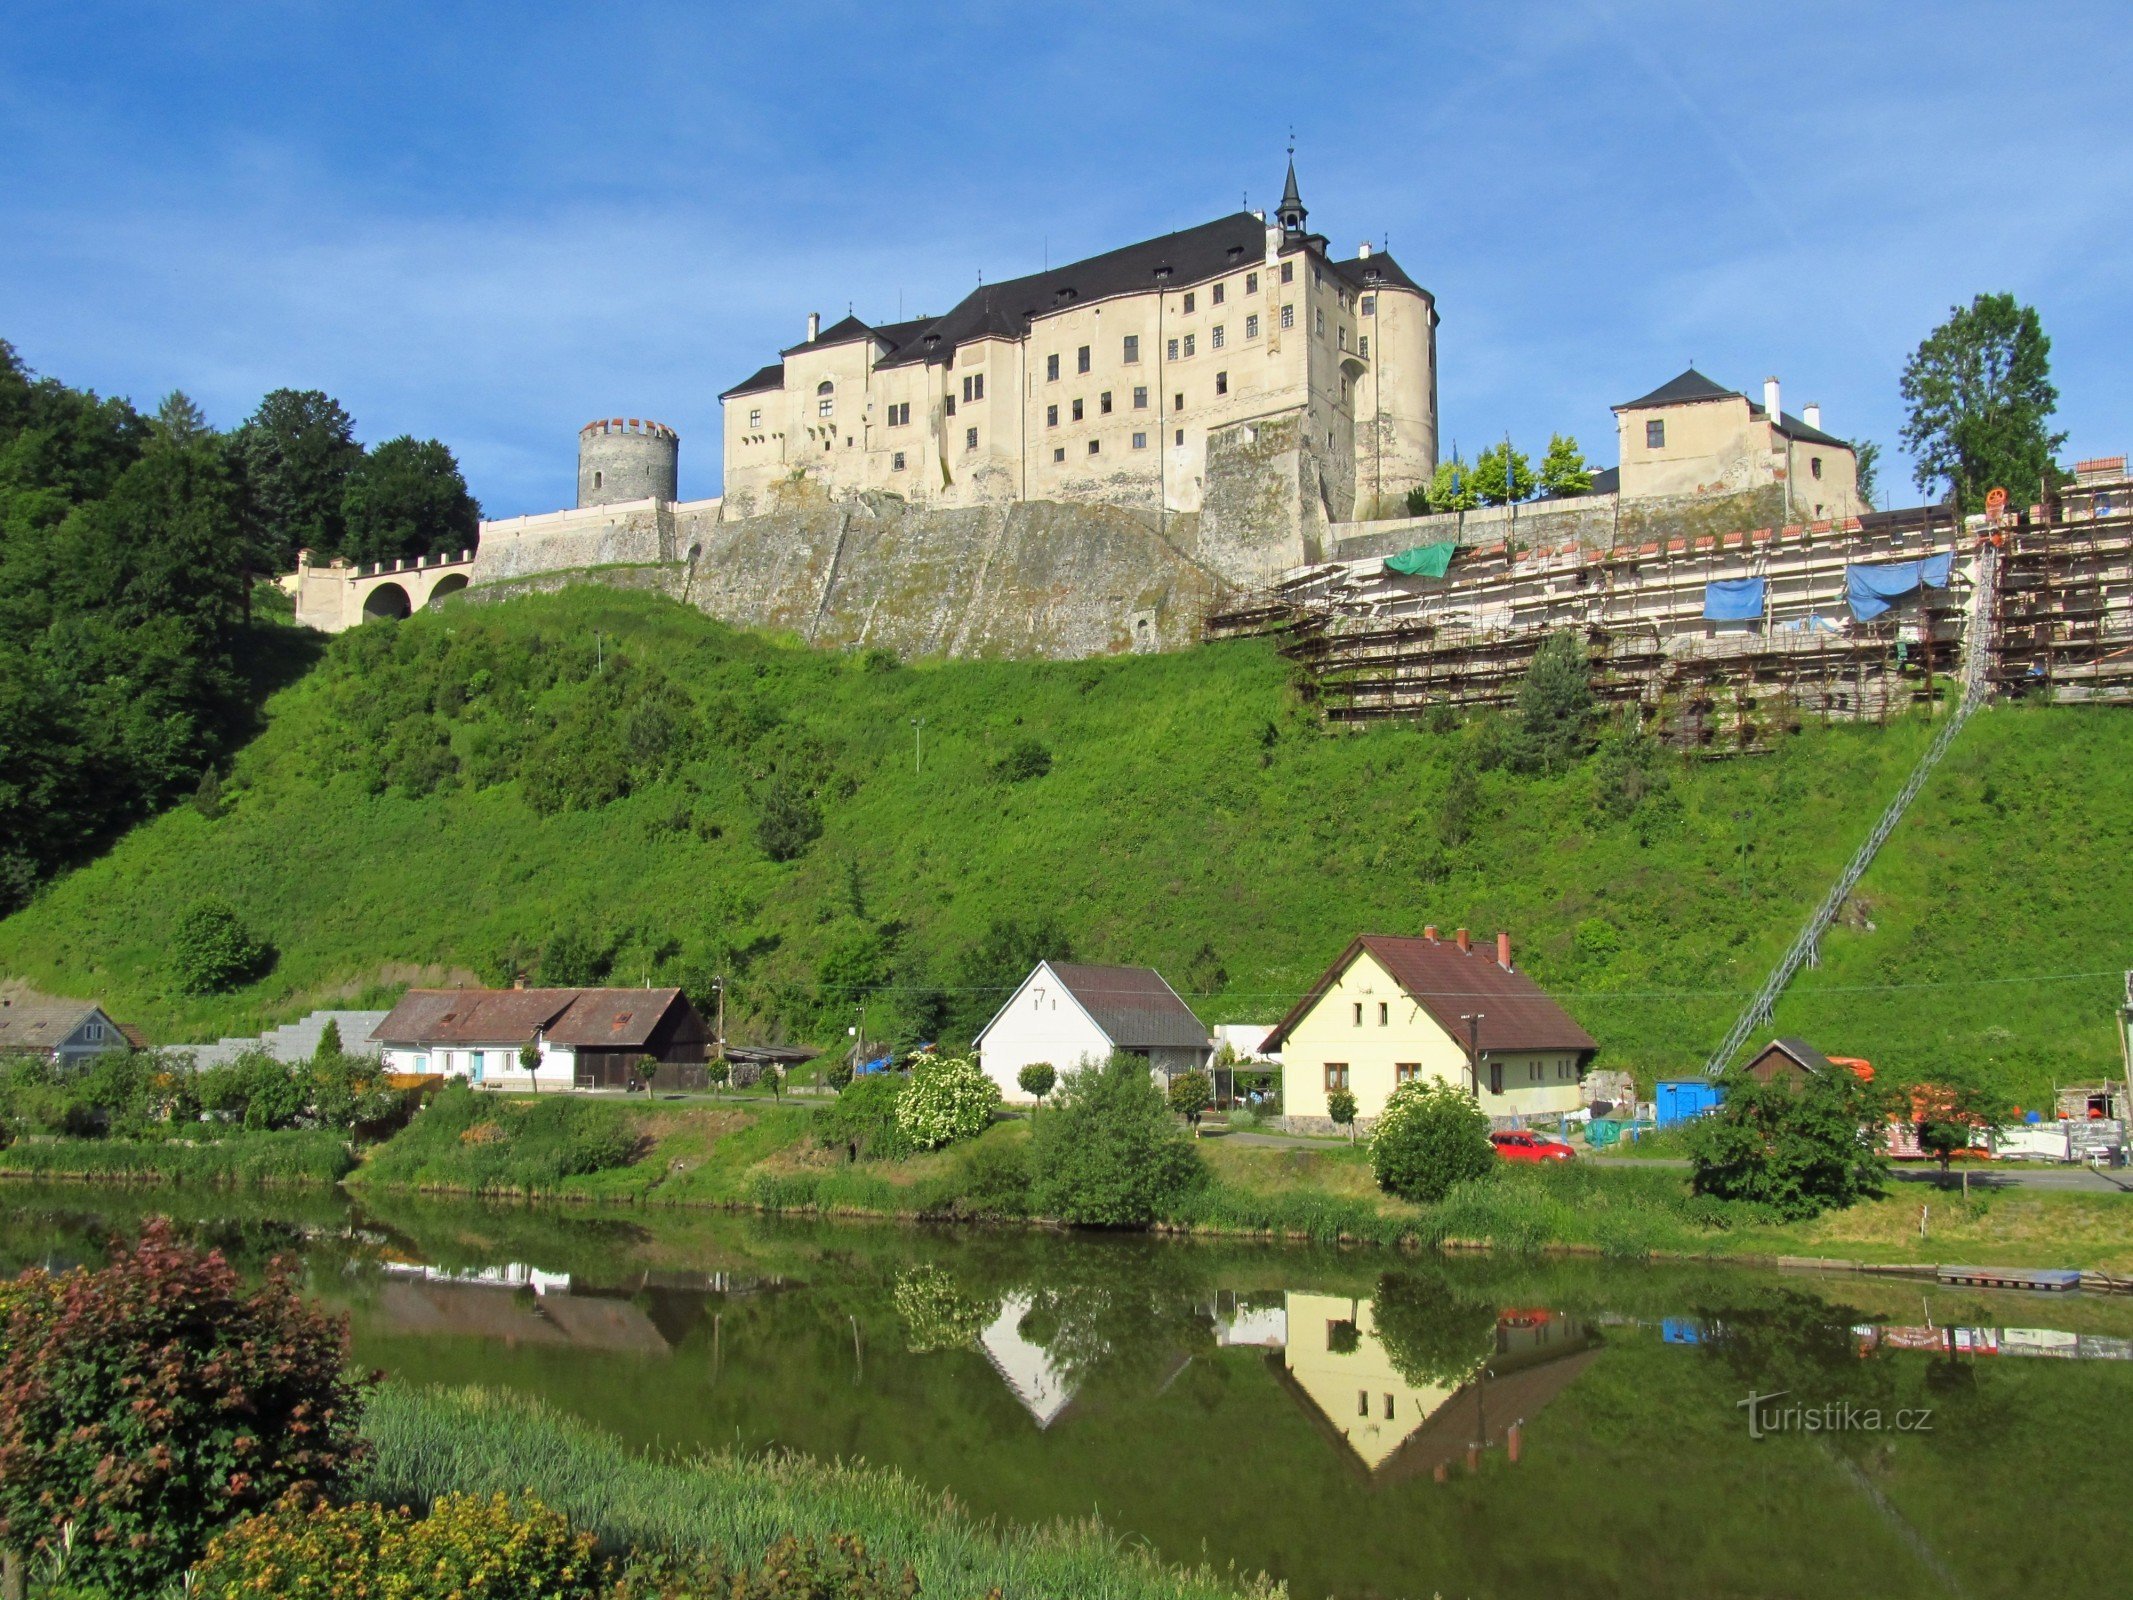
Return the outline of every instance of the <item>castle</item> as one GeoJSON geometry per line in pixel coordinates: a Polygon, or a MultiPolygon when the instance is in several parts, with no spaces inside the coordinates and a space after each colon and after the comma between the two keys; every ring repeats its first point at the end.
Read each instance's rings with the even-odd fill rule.
{"type": "Polygon", "coordinates": [[[850,315],[826,329],[810,314],[806,338],[721,396],[728,513],[745,515],[781,484],[814,485],[834,496],[884,490],[915,506],[965,506],[1046,499],[1196,513],[1208,502],[1210,474],[1269,429],[1296,440],[1295,487],[1315,521],[1339,522],[1396,508],[1434,471],[1438,453],[1435,302],[1390,255],[1362,244],[1353,260],[1334,260],[1325,236],[1309,231],[1292,158],[1275,220],[1246,211],[1031,275],[977,288],[944,315],[875,326],[850,315]]]}

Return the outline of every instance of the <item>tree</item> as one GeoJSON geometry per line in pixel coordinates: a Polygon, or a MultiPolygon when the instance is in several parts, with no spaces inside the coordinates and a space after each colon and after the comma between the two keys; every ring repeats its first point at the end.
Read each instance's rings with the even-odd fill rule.
{"type": "Polygon", "coordinates": [[[1861,440],[1854,445],[1856,493],[1859,500],[1866,508],[1872,509],[1878,496],[1878,476],[1881,448],[1877,441],[1861,440]]]}
{"type": "Polygon", "coordinates": [[[1547,496],[1576,496],[1591,493],[1594,474],[1575,437],[1552,433],[1539,473],[1539,485],[1547,496]]]}
{"type": "Polygon", "coordinates": [[[1337,1128],[1346,1129],[1353,1144],[1355,1137],[1355,1125],[1359,1112],[1358,1102],[1352,1093],[1345,1089],[1334,1089],[1327,1096],[1328,1116],[1337,1128]]]}
{"type": "Polygon", "coordinates": [[[322,392],[281,389],[269,393],[235,436],[258,516],[259,560],[275,572],[291,567],[300,547],[322,554],[343,553],[346,532],[342,506],[348,476],[364,453],[353,437],[352,420],[339,404],[322,392]]]}
{"type": "Polygon", "coordinates": [[[1472,468],[1455,455],[1452,459],[1438,463],[1427,486],[1418,485],[1408,493],[1408,507],[1412,515],[1463,511],[1475,508],[1480,502],[1474,488],[1472,468]]]}
{"type": "Polygon", "coordinates": [[[1013,784],[1046,776],[1051,771],[1052,755],[1046,746],[1031,737],[1018,740],[994,765],[995,774],[1004,782],[1013,784]]]}
{"type": "Polygon", "coordinates": [[[988,1127],[1001,1099],[999,1088],[971,1058],[941,1055],[925,1050],[913,1060],[907,1084],[896,1105],[897,1122],[905,1135],[918,1148],[931,1149],[962,1139],[974,1138],[988,1127]]]}
{"type": "Polygon", "coordinates": [[[1968,308],[1952,307],[1948,319],[1927,336],[1904,366],[1900,390],[1908,408],[1900,439],[1915,461],[1915,481],[1923,491],[1942,484],[1965,511],[1981,510],[1988,489],[2003,487],[2016,505],[2028,505],[2040,494],[2054,468],[2052,458],[2067,437],[2048,428],[2058,397],[2049,375],[2050,342],[2033,307],[2019,305],[2011,293],[1977,295],[1968,308]]]}
{"type": "Polygon", "coordinates": [[[1046,912],[1026,920],[1009,917],[995,918],[977,943],[964,947],[955,960],[953,989],[945,1029],[951,1038],[967,1041],[973,1038],[1039,961],[1073,959],[1073,944],[1060,924],[1046,912]]]}
{"type": "Polygon", "coordinates": [[[1520,771],[1550,775],[1565,771],[1586,752],[1592,703],[1585,643],[1576,630],[1566,629],[1550,635],[1540,646],[1520,685],[1518,697],[1519,725],[1511,750],[1512,765],[1520,771]]]}
{"type": "Polygon", "coordinates": [[[169,959],[173,981],[182,994],[200,995],[224,992],[255,976],[265,966],[269,952],[245,927],[235,910],[224,901],[213,899],[196,902],[179,920],[171,940],[169,959]]]}
{"type": "Polygon", "coordinates": [[[849,1056],[839,1054],[825,1070],[823,1076],[826,1085],[841,1096],[854,1080],[855,1073],[853,1062],[849,1056]]]}
{"type": "Polygon", "coordinates": [[[539,960],[539,973],[543,983],[563,987],[580,987],[598,984],[610,970],[612,960],[611,947],[574,923],[557,929],[543,946],[539,960]]]}
{"type": "Polygon", "coordinates": [[[1879,1193],[1888,1165],[1875,1136],[1882,1119],[1881,1096],[1846,1070],[1832,1070],[1807,1075],[1796,1085],[1783,1076],[1762,1084],[1740,1073],[1728,1074],[1720,1110],[1692,1121],[1686,1134],[1695,1193],[1767,1205],[1788,1218],[1805,1218],[1879,1193]]]}
{"type": "Polygon", "coordinates": [[[1942,1073],[1940,1082],[1916,1085],[1911,1091],[1912,1122],[1921,1148],[1937,1158],[1944,1185],[1954,1156],[1969,1149],[1974,1132],[1995,1127],[2012,1119],[2014,1114],[2011,1099],[1990,1085],[1965,1073],[1942,1073]]]}
{"type": "Polygon", "coordinates": [[[454,554],[474,547],[482,509],[470,493],[452,452],[442,442],[402,436],[386,441],[350,465],[343,489],[341,508],[345,532],[341,552],[356,562],[369,563],[440,554],[454,554]]]}
{"type": "Polygon", "coordinates": [[[712,1059],[706,1066],[707,1081],[711,1087],[714,1097],[728,1082],[731,1075],[730,1063],[723,1056],[712,1059]]]}
{"type": "Polygon", "coordinates": [[[520,1068],[527,1073],[532,1090],[536,1095],[538,1091],[537,1075],[542,1062],[542,1053],[539,1038],[530,1038],[521,1045],[517,1058],[520,1068]]]}
{"type": "Polygon", "coordinates": [[[651,1091],[659,1064],[656,1058],[648,1053],[638,1057],[632,1065],[632,1077],[639,1088],[647,1094],[651,1091]]]}
{"type": "Polygon", "coordinates": [[[364,1385],[346,1370],[346,1328],[305,1302],[288,1264],[277,1264],[254,1289],[218,1253],[203,1255],[175,1244],[167,1223],[157,1220],[102,1270],[28,1275],[12,1284],[0,1347],[0,1542],[16,1549],[56,1547],[72,1524],[70,1573],[125,1593],[154,1593],[194,1561],[215,1529],[234,1517],[262,1509],[292,1486],[333,1487],[365,1452],[357,1431],[364,1385]]]}
{"type": "Polygon", "coordinates": [[[314,1051],[313,1060],[317,1062],[335,1060],[345,1054],[337,1019],[329,1017],[321,1030],[320,1036],[314,1051]]]}
{"type": "Polygon", "coordinates": [[[174,389],[160,402],[152,424],[159,438],[181,447],[193,445],[212,436],[214,432],[201,408],[183,391],[174,389]]]}
{"type": "Polygon", "coordinates": [[[1194,1138],[1198,1137],[1201,1118],[1213,1101],[1212,1084],[1206,1073],[1196,1069],[1178,1075],[1169,1084],[1168,1101],[1171,1111],[1184,1119],[1193,1130],[1194,1138]]]}
{"type": "Polygon", "coordinates": [[[1022,1067],[1017,1076],[1018,1086],[1035,1100],[1041,1102],[1050,1095],[1058,1079],[1057,1071],[1050,1062],[1033,1062],[1022,1067]]]}
{"type": "Polygon", "coordinates": [[[1101,1065],[1068,1073],[1054,1110],[1034,1122],[1031,1138],[1032,1199],[1039,1213],[1081,1226],[1143,1227],[1170,1210],[1207,1179],[1205,1169],[1193,1145],[1171,1117],[1161,1096],[1154,1089],[1146,1061],[1120,1052],[1101,1065]]]}
{"type": "Polygon", "coordinates": [[[797,859],[822,832],[821,816],[806,788],[797,779],[782,773],[774,776],[758,801],[756,836],[759,847],[772,862],[785,862],[797,859]]]}
{"type": "Polygon", "coordinates": [[[1489,1176],[1495,1163],[1488,1118],[1472,1095],[1448,1080],[1432,1077],[1396,1086],[1372,1134],[1371,1161],[1380,1188],[1413,1202],[1434,1204],[1442,1200],[1458,1183],[1489,1176]]]}
{"type": "Polygon", "coordinates": [[[1485,505],[1504,505],[1528,499],[1533,495],[1535,484],[1529,458],[1505,441],[1483,451],[1478,455],[1470,476],[1471,490],[1485,505]]]}

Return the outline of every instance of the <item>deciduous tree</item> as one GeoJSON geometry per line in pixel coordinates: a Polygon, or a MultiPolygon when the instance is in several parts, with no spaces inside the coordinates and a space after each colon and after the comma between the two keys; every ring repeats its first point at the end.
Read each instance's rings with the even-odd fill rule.
{"type": "Polygon", "coordinates": [[[1592,470],[1575,438],[1552,433],[1539,473],[1540,487],[1545,494],[1552,496],[1584,495],[1591,491],[1593,480],[1592,470]]]}
{"type": "Polygon", "coordinates": [[[2058,396],[2049,374],[2050,344],[2035,310],[2004,293],[1977,295],[1969,307],[1952,307],[1948,319],[1924,339],[1904,367],[1900,389],[1908,411],[1900,437],[1916,461],[1915,479],[1921,490],[1943,485],[1966,511],[1981,510],[1988,489],[2004,487],[2017,505],[2027,505],[2039,495],[2066,434],[2049,429],[2058,396]]]}
{"type": "Polygon", "coordinates": [[[374,562],[459,552],[474,547],[482,509],[470,493],[452,452],[437,439],[419,441],[404,435],[384,442],[351,464],[344,484],[341,510],[345,530],[341,553],[358,562],[374,562]]]}

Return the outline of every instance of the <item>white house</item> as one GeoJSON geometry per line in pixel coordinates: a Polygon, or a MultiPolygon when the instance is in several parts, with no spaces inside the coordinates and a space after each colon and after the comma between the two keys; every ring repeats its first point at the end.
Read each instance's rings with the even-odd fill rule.
{"type": "Polygon", "coordinates": [[[700,1086],[707,1033],[701,1018],[678,989],[529,988],[409,990],[372,1033],[388,1073],[465,1078],[477,1087],[531,1089],[627,1086],[647,1055],[658,1064],[660,1086],[700,1086]],[[541,1065],[530,1075],[520,1064],[520,1050],[530,1041],[538,1045],[541,1065]]]}
{"type": "Polygon", "coordinates": [[[105,1053],[142,1047],[140,1039],[112,1020],[98,1005],[83,1001],[0,998],[0,1052],[37,1054],[63,1069],[75,1068],[105,1053]]]}
{"type": "Polygon", "coordinates": [[[1151,968],[1041,961],[976,1038],[980,1066],[1010,1101],[1030,1101],[1016,1080],[1023,1066],[1048,1062],[1061,1072],[1102,1062],[1119,1050],[1140,1056],[1164,1079],[1207,1065],[1213,1053],[1208,1030],[1163,978],[1151,968]]]}

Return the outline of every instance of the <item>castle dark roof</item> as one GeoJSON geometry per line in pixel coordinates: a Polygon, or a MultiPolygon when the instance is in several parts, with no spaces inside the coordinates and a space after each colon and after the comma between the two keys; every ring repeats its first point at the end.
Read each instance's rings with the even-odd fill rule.
{"type": "Polygon", "coordinates": [[[1332,268],[1358,289],[1399,288],[1427,294],[1398,264],[1388,253],[1374,253],[1369,257],[1331,263],[1332,268]]]}
{"type": "Polygon", "coordinates": [[[783,369],[782,361],[763,367],[741,383],[723,392],[718,398],[722,400],[759,392],[783,390],[783,369]]]}
{"type": "MultiPolygon", "coordinates": [[[[1746,401],[1752,420],[1767,417],[1766,408],[1743,393],[1719,385],[1692,367],[1660,387],[1637,399],[1614,407],[1617,412],[1632,411],[1717,400],[1738,399],[1746,401]]],[[[1777,431],[1801,443],[1819,444],[1842,449],[1852,448],[1848,442],[1809,425],[1794,415],[1781,413],[1776,425],[1777,431]]]]}
{"type": "Polygon", "coordinates": [[[868,336],[873,330],[855,315],[848,313],[846,317],[819,332],[814,339],[802,341],[781,351],[781,356],[790,356],[808,351],[857,341],[868,336]]]}

